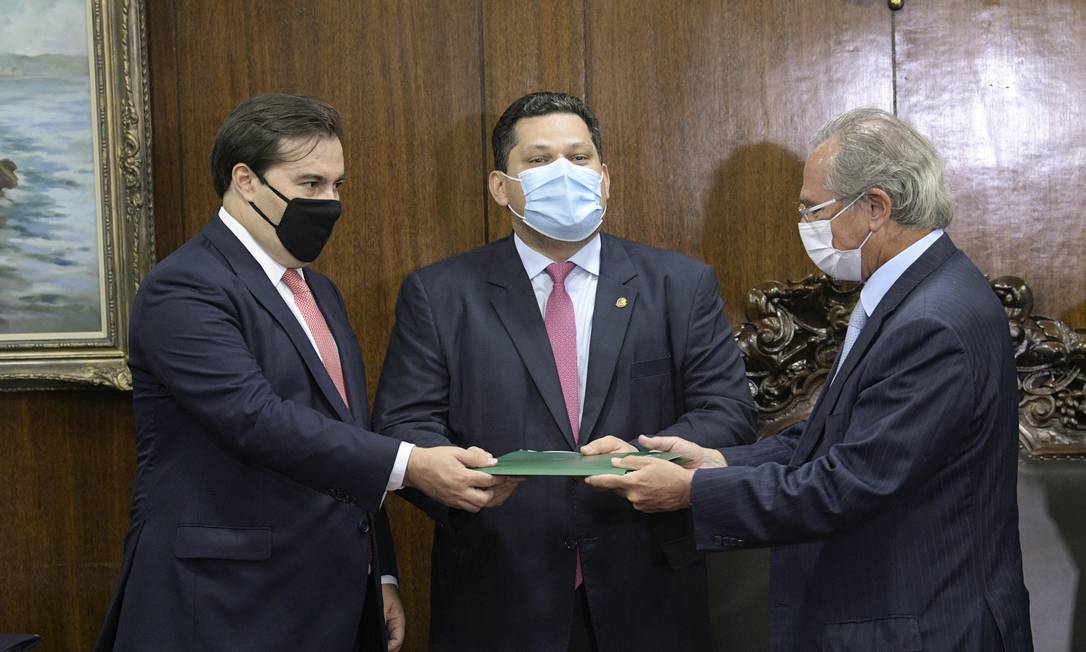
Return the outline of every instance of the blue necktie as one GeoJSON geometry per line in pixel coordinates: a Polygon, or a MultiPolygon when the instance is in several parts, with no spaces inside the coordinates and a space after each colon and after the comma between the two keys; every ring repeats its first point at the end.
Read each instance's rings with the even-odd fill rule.
{"type": "Polygon", "coordinates": [[[838,358],[838,363],[830,382],[832,383],[847,357],[847,356],[858,337],[867,320],[867,314],[863,308],[862,301],[858,300],[851,315],[847,330],[846,336],[838,358]]]}

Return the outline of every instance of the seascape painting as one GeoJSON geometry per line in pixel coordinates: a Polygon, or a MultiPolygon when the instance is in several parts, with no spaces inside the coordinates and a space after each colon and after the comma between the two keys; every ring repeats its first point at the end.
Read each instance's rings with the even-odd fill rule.
{"type": "Polygon", "coordinates": [[[87,0],[4,0],[0,20],[0,342],[92,338],[102,336],[105,328],[104,273],[96,149],[95,106],[91,73],[87,0]]]}

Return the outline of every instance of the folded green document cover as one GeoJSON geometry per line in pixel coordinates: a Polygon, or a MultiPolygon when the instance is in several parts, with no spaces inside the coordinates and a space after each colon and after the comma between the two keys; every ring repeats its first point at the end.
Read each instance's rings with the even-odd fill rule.
{"type": "Polygon", "coordinates": [[[628,470],[612,466],[612,458],[629,456],[648,456],[681,463],[682,459],[677,453],[654,452],[635,452],[585,456],[573,451],[541,451],[517,450],[499,457],[497,466],[476,469],[493,475],[522,476],[558,476],[581,477],[606,474],[613,475],[624,475],[628,470]]]}

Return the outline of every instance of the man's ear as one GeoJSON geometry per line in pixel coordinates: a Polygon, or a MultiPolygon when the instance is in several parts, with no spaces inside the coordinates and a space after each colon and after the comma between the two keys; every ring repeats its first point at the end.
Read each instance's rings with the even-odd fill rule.
{"type": "Polygon", "coordinates": [[[262,185],[255,173],[249,166],[244,163],[238,163],[232,168],[231,175],[231,186],[246,202],[255,200],[256,188],[258,185],[262,185]]]}
{"type": "Polygon", "coordinates": [[[488,188],[491,195],[495,202],[500,206],[505,207],[510,203],[506,191],[506,177],[496,170],[492,170],[488,176],[488,188]]]}
{"type": "Polygon", "coordinates": [[[869,211],[869,227],[872,232],[879,230],[889,223],[892,210],[892,200],[885,191],[877,188],[872,188],[866,194],[864,201],[869,211]]]}
{"type": "Polygon", "coordinates": [[[601,190],[603,199],[605,200],[609,199],[610,178],[609,173],[609,169],[606,164],[602,164],[602,185],[601,190]]]}

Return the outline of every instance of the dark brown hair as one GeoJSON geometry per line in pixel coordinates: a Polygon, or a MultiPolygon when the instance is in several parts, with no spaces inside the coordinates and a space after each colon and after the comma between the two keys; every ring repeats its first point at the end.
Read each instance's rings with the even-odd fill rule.
{"type": "Polygon", "coordinates": [[[312,139],[314,147],[318,138],[340,137],[340,116],[334,107],[316,98],[278,93],[269,93],[252,97],[239,104],[227,118],[215,138],[210,159],[214,189],[221,198],[230,186],[233,168],[239,163],[245,163],[261,178],[269,167],[285,161],[288,153],[281,148],[284,140],[312,139]]]}
{"type": "Polygon", "coordinates": [[[536,92],[521,97],[508,107],[495,125],[492,135],[492,145],[496,170],[507,172],[508,154],[515,145],[515,123],[521,119],[542,116],[554,113],[569,113],[579,116],[587,125],[592,141],[601,160],[603,156],[601,132],[595,115],[581,99],[564,93],[548,92],[536,92]]]}

